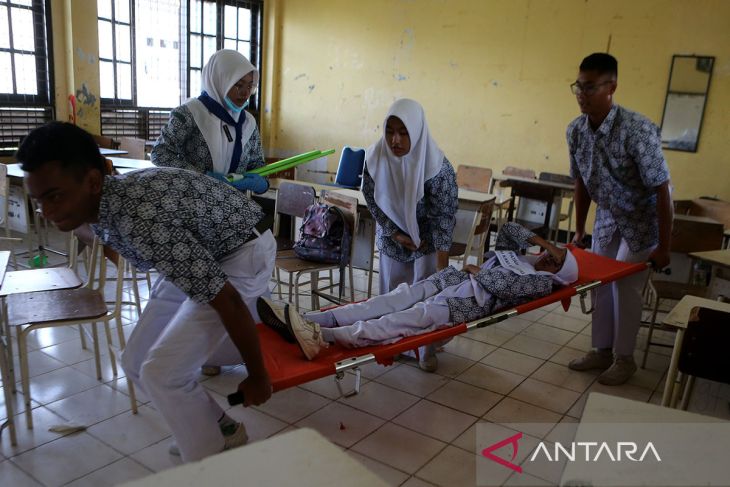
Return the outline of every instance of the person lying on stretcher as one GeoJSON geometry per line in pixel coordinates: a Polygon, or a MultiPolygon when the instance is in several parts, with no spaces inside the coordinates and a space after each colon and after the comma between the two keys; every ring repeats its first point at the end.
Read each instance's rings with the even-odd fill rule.
{"type": "MultiPolygon", "coordinates": [[[[392,343],[406,337],[483,318],[496,310],[510,307],[550,294],[555,286],[564,286],[578,279],[577,261],[569,250],[557,247],[516,223],[504,223],[497,237],[496,250],[485,253],[486,261],[481,266],[467,265],[460,271],[450,266],[415,284],[402,284],[387,294],[376,296],[366,301],[322,311],[311,312],[301,315],[291,306],[280,307],[263,298],[258,298],[257,309],[262,321],[292,343],[297,342],[308,359],[316,357],[320,350],[334,343],[347,347],[360,347],[392,343]],[[547,249],[539,256],[522,256],[519,251],[535,245],[547,249]]],[[[423,370],[436,371],[437,364],[434,345],[426,354],[422,354],[419,365],[423,370]]]]}

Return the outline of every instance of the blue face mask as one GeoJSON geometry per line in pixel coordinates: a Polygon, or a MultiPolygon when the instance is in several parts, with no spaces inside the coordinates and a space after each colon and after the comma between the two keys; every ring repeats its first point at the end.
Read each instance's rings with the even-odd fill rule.
{"type": "Polygon", "coordinates": [[[225,103],[229,109],[233,111],[235,113],[239,113],[249,105],[249,100],[247,99],[241,107],[237,106],[227,95],[224,99],[225,103]]]}

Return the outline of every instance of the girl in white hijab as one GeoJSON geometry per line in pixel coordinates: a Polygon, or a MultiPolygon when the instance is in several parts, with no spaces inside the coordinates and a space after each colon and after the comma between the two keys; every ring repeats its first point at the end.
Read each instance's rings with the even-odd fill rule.
{"type": "Polygon", "coordinates": [[[383,123],[384,136],[366,150],[366,167],[363,179],[363,192],[369,208],[377,223],[377,242],[380,253],[380,293],[387,293],[402,283],[412,284],[425,278],[448,265],[448,251],[451,245],[458,199],[458,192],[453,168],[429,132],[423,109],[419,103],[410,99],[399,99],[390,108],[383,123]]]}
{"type": "Polygon", "coordinates": [[[199,97],[190,99],[186,103],[172,111],[168,125],[164,128],[152,151],[151,158],[155,165],[183,168],[206,174],[227,182],[224,176],[234,172],[245,177],[229,183],[241,190],[250,189],[259,194],[268,190],[268,182],[262,177],[245,172],[264,165],[264,157],[259,133],[254,117],[245,110],[249,99],[255,93],[259,78],[258,70],[238,51],[224,49],[213,54],[202,70],[202,92],[199,97]]]}

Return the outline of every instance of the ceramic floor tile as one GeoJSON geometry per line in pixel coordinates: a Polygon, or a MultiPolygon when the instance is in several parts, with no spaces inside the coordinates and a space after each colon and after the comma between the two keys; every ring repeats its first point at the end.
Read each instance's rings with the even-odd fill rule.
{"type": "Polygon", "coordinates": [[[471,339],[476,340],[495,346],[501,346],[515,336],[515,333],[498,328],[495,326],[486,326],[488,327],[479,328],[469,331],[468,335],[471,339]]]}
{"type": "Polygon", "coordinates": [[[521,313],[520,317],[525,320],[533,322],[537,321],[550,312],[546,306],[545,306],[522,314],[521,313]]]}
{"type": "Polygon", "coordinates": [[[471,415],[480,417],[484,415],[487,411],[501,400],[503,396],[488,390],[458,381],[450,381],[442,387],[430,394],[427,398],[432,401],[471,415]]]}
{"type": "Polygon", "coordinates": [[[444,347],[447,352],[475,361],[478,361],[494,350],[495,346],[473,339],[467,338],[460,336],[456,336],[444,347]]]}
{"type": "MultiPolygon", "coordinates": [[[[80,340],[70,340],[59,344],[47,347],[41,349],[42,352],[68,365],[75,364],[82,361],[95,358],[91,342],[87,340],[88,349],[83,349],[80,344],[80,340]]],[[[100,346],[100,350],[101,360],[109,360],[108,353],[105,340],[100,346]]]]}
{"type": "Polygon", "coordinates": [[[542,359],[547,359],[561,348],[559,345],[530,337],[521,334],[514,337],[503,345],[504,348],[542,359]]]}
{"type": "Polygon", "coordinates": [[[3,433],[2,438],[2,453],[5,457],[10,458],[16,455],[57,439],[63,435],[47,431],[51,426],[65,423],[66,419],[57,415],[44,407],[34,408],[33,415],[34,428],[29,430],[26,426],[25,416],[22,414],[15,415],[15,420],[17,440],[17,446],[10,446],[9,434],[3,433]]]}
{"type": "Polygon", "coordinates": [[[33,476],[47,486],[59,486],[76,479],[116,461],[123,456],[93,437],[85,433],[78,433],[66,436],[14,457],[12,461],[26,472],[33,472],[33,476]]]}
{"type": "Polygon", "coordinates": [[[98,381],[70,367],[65,367],[30,379],[30,388],[31,398],[43,404],[46,404],[72,395],[97,386],[100,384],[98,381]]]}
{"type": "Polygon", "coordinates": [[[226,371],[216,376],[210,377],[202,377],[198,380],[202,379],[201,384],[208,389],[216,392],[222,395],[226,396],[236,391],[240,382],[246,378],[247,372],[245,366],[240,366],[226,371]]]}
{"type": "Polygon", "coordinates": [[[88,433],[121,452],[128,455],[143,449],[164,439],[170,437],[171,433],[160,413],[148,406],[138,408],[138,414],[134,415],[129,411],[92,426],[88,429],[88,433]]]}
{"type": "Polygon", "coordinates": [[[400,487],[434,487],[434,484],[425,481],[416,477],[410,477],[407,481],[403,483],[400,487]]]}
{"type": "Polygon", "coordinates": [[[510,392],[525,379],[525,376],[517,374],[504,370],[478,363],[456,378],[458,380],[479,387],[487,389],[500,394],[505,395],[510,392]]]}
{"type": "MultiPolygon", "coordinates": [[[[107,382],[105,384],[129,396],[129,381],[125,378],[120,379],[114,379],[107,382]]],[[[149,399],[146,394],[138,388],[134,388],[135,392],[135,396],[139,405],[151,403],[149,399]]]]}
{"type": "Polygon", "coordinates": [[[525,402],[562,414],[566,413],[578,399],[580,397],[580,393],[543,382],[530,378],[528,378],[510,393],[510,397],[525,402]]]}
{"type": "MultiPolygon", "coordinates": [[[[103,358],[101,362],[102,378],[102,382],[107,382],[116,379],[121,379],[125,377],[125,372],[117,362],[117,376],[114,376],[111,363],[108,359],[103,358]]],[[[71,365],[72,368],[96,380],[97,376],[95,361],[94,359],[90,359],[71,365]]]]}
{"type": "Polygon", "coordinates": [[[585,351],[572,348],[568,347],[563,347],[548,359],[549,361],[557,364],[562,366],[566,366],[574,359],[580,358],[584,356],[586,352],[585,351]]]}
{"type": "Polygon", "coordinates": [[[282,430],[288,426],[286,423],[253,408],[249,407],[234,406],[226,411],[228,415],[237,421],[244,423],[249,439],[249,443],[267,438],[282,430]]]}
{"type": "Polygon", "coordinates": [[[652,390],[626,383],[621,385],[613,386],[608,386],[595,382],[590,387],[587,392],[598,392],[643,402],[648,401],[651,396],[652,390]]]}
{"type": "Polygon", "coordinates": [[[170,439],[166,439],[141,450],[129,456],[150,470],[154,472],[162,471],[183,464],[179,456],[169,455],[170,439]]]}
{"type": "Polygon", "coordinates": [[[584,392],[596,379],[598,371],[574,371],[563,365],[559,365],[552,362],[545,362],[542,366],[531,375],[531,378],[580,393],[584,392]]]}
{"type": "Polygon", "coordinates": [[[323,407],[332,401],[328,399],[297,387],[275,393],[267,402],[260,406],[255,406],[255,408],[280,420],[290,423],[294,423],[323,407]]]}
{"type": "Polygon", "coordinates": [[[635,374],[629,379],[628,384],[653,390],[661,383],[665,375],[662,371],[658,371],[649,369],[644,369],[638,368],[635,374]]]}
{"type": "Polygon", "coordinates": [[[10,461],[0,461],[0,485],[11,487],[41,487],[42,485],[10,461]]]}
{"type": "Polygon", "coordinates": [[[335,444],[348,448],[384,424],[385,420],[376,417],[340,403],[335,402],[328,405],[300,421],[295,426],[313,428],[335,444]]]}
{"type": "Polygon", "coordinates": [[[496,423],[514,423],[535,424],[527,428],[526,433],[540,438],[547,434],[561,418],[561,414],[508,397],[507,397],[485,414],[484,419],[496,423]]]}
{"type": "MultiPolygon", "coordinates": [[[[53,346],[73,340],[79,340],[80,336],[77,327],[64,326],[60,327],[44,328],[30,332],[27,336],[27,342],[29,350],[35,350],[53,346]]],[[[80,348],[80,341],[77,341],[80,348]]]]}
{"type": "Polygon", "coordinates": [[[123,483],[142,478],[152,474],[153,472],[130,458],[124,458],[93,472],[66,485],[69,487],[112,487],[117,485],[123,483]]]}
{"type": "Polygon", "coordinates": [[[571,340],[566,344],[568,347],[580,350],[584,352],[589,352],[592,348],[592,344],[591,337],[583,334],[578,334],[571,340]]]}
{"type": "Polygon", "coordinates": [[[501,484],[506,487],[537,487],[546,486],[551,487],[557,484],[555,484],[531,475],[524,471],[521,473],[514,472],[504,484],[501,484]]]}
{"type": "Polygon", "coordinates": [[[424,397],[432,392],[446,383],[449,379],[438,374],[428,373],[417,368],[405,365],[401,365],[393,370],[376,378],[375,381],[394,388],[401,391],[416,395],[420,397],[424,397]]]}
{"type": "Polygon", "coordinates": [[[130,400],[128,396],[106,385],[102,384],[82,392],[48,404],[47,408],[72,422],[89,426],[105,420],[131,409],[130,400]]]}
{"type": "Polygon", "coordinates": [[[372,459],[351,450],[347,450],[346,453],[384,481],[387,485],[395,487],[399,486],[410,477],[408,474],[398,470],[385,464],[372,459]]]}
{"type": "Polygon", "coordinates": [[[384,463],[397,469],[412,474],[428,462],[441,450],[447,445],[443,442],[433,439],[397,425],[387,423],[370,435],[353,446],[352,450],[384,463]]]}
{"type": "Polygon", "coordinates": [[[473,454],[452,446],[448,446],[443,450],[437,456],[417,472],[415,476],[439,485],[454,487],[470,487],[476,485],[476,465],[477,457],[473,454]]]}
{"type": "MultiPolygon", "coordinates": [[[[66,366],[66,364],[45,353],[41,350],[30,351],[28,355],[29,377],[34,377],[66,366]]],[[[14,357],[14,367],[16,375],[19,381],[20,368],[17,351],[14,347],[13,351],[14,357]]]]}
{"type": "Polygon", "coordinates": [[[540,323],[571,332],[578,333],[582,331],[591,320],[590,315],[583,315],[586,317],[579,317],[568,315],[562,312],[551,312],[539,319],[539,323],[540,323]]]}
{"type": "Polygon", "coordinates": [[[403,392],[373,381],[366,384],[361,388],[359,394],[346,398],[339,399],[339,402],[387,420],[391,419],[420,400],[417,396],[403,392]]]}
{"type": "Polygon", "coordinates": [[[371,380],[384,374],[400,366],[397,362],[392,365],[387,366],[379,364],[375,362],[372,362],[360,367],[362,377],[371,380]]]}
{"type": "MultiPolygon", "coordinates": [[[[475,361],[456,355],[446,352],[441,352],[437,354],[438,360],[438,368],[436,372],[438,374],[446,377],[453,378],[457,376],[473,365],[475,361]]],[[[417,365],[415,359],[412,364],[417,365]]]]}
{"type": "Polygon", "coordinates": [[[575,333],[539,323],[534,323],[522,332],[523,335],[563,346],[576,335],[575,333]]]}
{"type": "Polygon", "coordinates": [[[521,332],[527,328],[532,325],[532,321],[518,317],[511,317],[504,321],[493,325],[494,327],[516,334],[521,332]]]}
{"type": "Polygon", "coordinates": [[[524,376],[528,376],[544,363],[544,361],[534,357],[502,348],[499,348],[488,355],[479,362],[484,364],[519,374],[524,376]]]}
{"type": "MultiPolygon", "coordinates": [[[[24,397],[20,390],[20,386],[21,385],[17,384],[17,390],[15,394],[11,395],[12,399],[11,403],[12,405],[14,414],[19,414],[25,412],[25,406],[24,397]]],[[[3,387],[0,387],[0,420],[6,419],[7,415],[5,404],[4,389],[3,387]]],[[[40,404],[35,401],[31,401],[31,408],[37,408],[40,404]]]]}
{"type": "Polygon", "coordinates": [[[451,408],[426,400],[422,400],[392,420],[392,422],[445,442],[451,442],[470,426],[477,421],[477,417],[463,413],[451,408]]]}
{"type": "MultiPolygon", "coordinates": [[[[299,386],[304,389],[326,397],[330,399],[335,400],[341,397],[342,393],[338,387],[334,376],[328,376],[312,381],[308,382],[299,386]]],[[[344,392],[346,393],[354,389],[355,385],[355,374],[349,371],[348,371],[343,378],[340,384],[344,392]]],[[[365,385],[369,380],[363,377],[361,379],[361,386],[365,385]]]]}

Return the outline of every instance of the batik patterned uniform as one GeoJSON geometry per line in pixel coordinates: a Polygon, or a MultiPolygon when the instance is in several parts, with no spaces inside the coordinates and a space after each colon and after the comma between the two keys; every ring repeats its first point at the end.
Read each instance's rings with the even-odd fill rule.
{"type": "MultiPolygon", "coordinates": [[[[172,110],[169,122],[163,129],[151,153],[151,160],[156,166],[167,167],[173,167],[195,171],[203,174],[214,170],[211,154],[204,137],[196,123],[192,113],[185,104],[172,110]]],[[[240,174],[264,166],[265,162],[264,155],[258,128],[255,128],[251,136],[243,147],[239,165],[235,172],[240,174]]]]}
{"type": "MultiPolygon", "coordinates": [[[[546,274],[518,275],[502,267],[492,251],[476,276],[449,266],[428,278],[412,285],[402,284],[390,293],[372,298],[366,302],[349,305],[324,312],[309,313],[305,316],[323,325],[322,332],[324,337],[346,346],[358,347],[396,342],[404,337],[421,334],[458,323],[473,321],[487,316],[494,311],[547,295],[553,290],[553,278],[546,274]]],[[[526,241],[536,235],[515,223],[505,223],[498,236],[497,249],[518,251],[531,245],[526,241]]]]}
{"type": "Polygon", "coordinates": [[[128,377],[148,395],[171,429],[185,461],[197,460],[223,450],[224,441],[217,422],[224,412],[197,381],[200,366],[206,363],[241,363],[240,354],[236,353],[235,361],[210,359],[222,351],[236,350],[217,312],[208,303],[218,295],[228,281],[237,291],[250,310],[255,310],[255,299],[266,295],[275,257],[275,243],[270,231],[258,237],[253,227],[262,216],[262,210],[242,193],[223,183],[190,171],[171,168],[153,168],[105,178],[97,223],[91,226],[102,243],[111,247],[140,270],[156,269],[161,276],[150,291],[150,298],[122,354],[122,365],[128,377]]]}
{"type": "Polygon", "coordinates": [[[456,222],[455,217],[458,204],[458,190],[455,173],[452,166],[448,160],[444,158],[442,169],[437,175],[424,183],[424,196],[417,206],[416,212],[421,240],[426,243],[416,251],[412,251],[404,247],[391,238],[396,231],[407,233],[396,225],[378,206],[374,197],[375,184],[366,167],[363,176],[363,186],[362,191],[369,210],[376,222],[376,242],[379,250],[385,255],[399,262],[411,262],[425,255],[438,251],[447,251],[451,248],[454,227],[456,222]]]}

